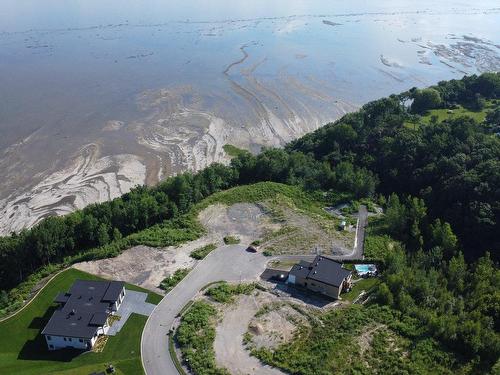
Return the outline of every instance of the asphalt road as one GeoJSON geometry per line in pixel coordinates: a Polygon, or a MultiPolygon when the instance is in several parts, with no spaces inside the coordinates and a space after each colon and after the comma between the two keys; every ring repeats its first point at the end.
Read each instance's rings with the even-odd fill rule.
{"type": "Polygon", "coordinates": [[[188,302],[193,299],[200,289],[208,283],[221,280],[236,281],[254,280],[262,273],[269,258],[264,257],[261,253],[250,253],[245,250],[247,246],[237,245],[230,245],[221,247],[213,251],[203,260],[173,289],[168,293],[152,312],[144,328],[141,340],[141,354],[143,366],[147,375],[177,375],[178,373],[171,359],[168,349],[168,333],[174,322],[177,315],[188,302]]]}

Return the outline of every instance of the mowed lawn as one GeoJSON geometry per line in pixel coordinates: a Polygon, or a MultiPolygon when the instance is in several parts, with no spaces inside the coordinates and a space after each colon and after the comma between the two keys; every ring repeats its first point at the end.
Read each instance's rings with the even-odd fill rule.
{"type": "MultiPolygon", "coordinates": [[[[427,111],[421,118],[421,124],[430,124],[432,116],[437,116],[437,121],[441,122],[447,119],[451,119],[456,118],[463,116],[467,116],[471,117],[479,123],[484,121],[488,112],[495,109],[500,103],[495,100],[487,100],[485,107],[481,110],[477,111],[473,111],[458,105],[458,108],[454,109],[450,111],[447,109],[435,109],[427,111]]],[[[414,128],[418,127],[418,123],[406,122],[405,126],[410,128],[414,128]]]]}
{"type": "MultiPolygon", "coordinates": [[[[74,350],[48,351],[44,338],[39,334],[52,314],[54,307],[52,301],[59,291],[67,291],[76,279],[95,280],[100,280],[100,278],[75,269],[69,269],[60,274],[46,286],[38,296],[21,312],[5,321],[0,323],[0,374],[62,374],[87,375],[95,371],[103,371],[108,364],[112,364],[120,375],[143,374],[140,356],[140,339],[147,317],[136,314],[132,314],[120,332],[115,337],[109,337],[103,353],[82,352],[74,350]]],[[[161,300],[161,296],[132,285],[127,284],[125,288],[149,293],[147,301],[156,304],[161,300]]]]}

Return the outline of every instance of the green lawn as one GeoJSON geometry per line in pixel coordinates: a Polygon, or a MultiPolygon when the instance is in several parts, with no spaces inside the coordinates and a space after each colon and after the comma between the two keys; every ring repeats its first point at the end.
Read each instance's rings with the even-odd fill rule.
{"type": "MultiPolygon", "coordinates": [[[[53,312],[52,301],[59,291],[67,291],[76,279],[99,280],[100,278],[75,269],[68,269],[60,274],[46,286],[31,304],[18,314],[0,324],[0,374],[65,374],[86,375],[98,370],[102,372],[107,364],[113,364],[120,374],[143,374],[140,356],[140,339],[147,317],[135,314],[131,315],[125,325],[117,336],[110,337],[102,353],[82,353],[78,351],[48,351],[44,339],[40,333],[53,312]]],[[[162,297],[136,286],[127,284],[126,289],[148,292],[148,302],[157,303],[162,297]]]]}
{"type": "Polygon", "coordinates": [[[341,294],[341,299],[353,302],[360,294],[363,290],[369,292],[375,288],[375,286],[379,284],[380,280],[374,277],[362,279],[354,284],[353,288],[347,293],[341,294]]]}
{"type": "MultiPolygon", "coordinates": [[[[427,111],[421,118],[421,124],[429,124],[431,120],[432,116],[437,116],[438,122],[442,122],[443,120],[457,118],[463,116],[467,116],[471,117],[479,123],[482,123],[485,119],[488,111],[496,107],[498,105],[491,101],[487,101],[485,108],[479,111],[473,111],[469,109],[463,107],[459,105],[458,108],[454,109],[451,112],[447,109],[435,109],[427,111]]],[[[405,126],[409,128],[417,128],[419,124],[411,122],[405,122],[405,126]]]]}

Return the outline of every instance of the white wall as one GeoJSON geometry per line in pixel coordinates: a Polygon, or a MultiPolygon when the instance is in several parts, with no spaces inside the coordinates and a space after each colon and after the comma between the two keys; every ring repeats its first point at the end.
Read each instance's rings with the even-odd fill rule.
{"type": "MultiPolygon", "coordinates": [[[[48,350],[54,350],[68,347],[72,347],[78,349],[87,349],[87,340],[83,338],[81,343],[79,338],[74,338],[66,337],[66,341],[64,341],[64,337],[59,336],[45,335],[45,339],[47,343],[48,350]],[[49,341],[48,337],[52,338],[49,341]],[[50,345],[54,346],[51,349],[50,345]]],[[[91,343],[93,344],[95,342],[95,338],[91,343]]]]}
{"type": "MultiPolygon", "coordinates": [[[[87,340],[83,338],[81,343],[79,338],[67,337],[65,342],[64,337],[61,336],[45,335],[45,339],[49,350],[55,350],[68,347],[73,347],[77,349],[87,349],[87,340]],[[54,346],[51,349],[50,345],[54,346]],[[50,336],[50,340],[49,341],[48,336],[50,336]]],[[[90,340],[90,348],[92,348],[94,344],[97,339],[98,335],[104,335],[108,333],[109,327],[108,320],[106,320],[104,326],[97,329],[97,335],[90,340]]],[[[115,311],[117,311],[121,304],[125,296],[125,288],[123,288],[122,292],[119,297],[119,298],[114,304],[112,308],[115,311]]]]}

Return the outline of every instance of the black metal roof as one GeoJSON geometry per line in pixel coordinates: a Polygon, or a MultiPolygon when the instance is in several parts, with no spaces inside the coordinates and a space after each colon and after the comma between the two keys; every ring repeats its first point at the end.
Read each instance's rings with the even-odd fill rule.
{"type": "Polygon", "coordinates": [[[124,286],[124,283],[119,281],[111,281],[103,297],[102,296],[102,301],[106,301],[113,302],[113,303],[118,300],[120,294],[124,286]]]}
{"type": "MultiPolygon", "coordinates": [[[[69,295],[67,300],[61,308],[56,310],[43,330],[41,334],[48,335],[82,338],[90,338],[94,336],[98,328],[103,325],[110,312],[111,305],[118,299],[120,293],[116,293],[117,288],[121,292],[124,286],[124,282],[108,281],[98,281],[76,280],[69,292],[64,295],[69,295]],[[108,299],[117,295],[114,300],[108,299]],[[110,294],[107,293],[111,287],[110,294]]],[[[57,303],[61,300],[61,292],[56,298],[57,303]]]]}
{"type": "Polygon", "coordinates": [[[344,279],[350,275],[351,271],[344,269],[341,264],[333,259],[323,256],[317,256],[312,263],[301,261],[292,267],[290,274],[294,275],[301,278],[313,280],[337,287],[340,287],[344,279]]]}
{"type": "Polygon", "coordinates": [[[289,274],[293,275],[296,277],[306,279],[310,271],[309,270],[310,263],[302,261],[298,264],[295,264],[291,269],[289,274]]]}
{"type": "Polygon", "coordinates": [[[343,268],[341,263],[338,262],[333,259],[323,256],[317,256],[311,264],[312,268],[309,273],[308,279],[314,280],[330,285],[337,287],[341,285],[345,278],[351,274],[351,271],[343,268]]]}

